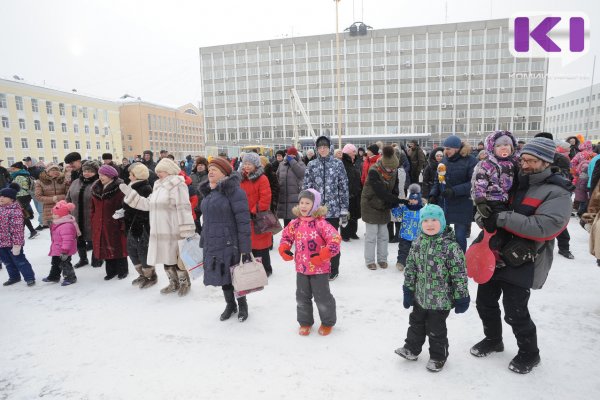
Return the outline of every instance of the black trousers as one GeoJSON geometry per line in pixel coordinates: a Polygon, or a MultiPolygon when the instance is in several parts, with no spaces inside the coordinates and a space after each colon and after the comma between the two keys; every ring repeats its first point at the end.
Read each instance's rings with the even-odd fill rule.
{"type": "Polygon", "coordinates": [[[270,257],[270,252],[269,248],[265,249],[257,250],[252,250],[252,254],[256,257],[261,257],[262,259],[262,263],[265,270],[268,274],[272,274],[272,269],[270,257]]]}
{"type": "Polygon", "coordinates": [[[501,313],[499,305],[499,299],[501,295],[505,314],[504,320],[511,326],[519,348],[519,353],[525,355],[533,355],[538,354],[536,326],[531,319],[528,309],[528,302],[530,295],[530,289],[519,287],[503,281],[492,280],[484,284],[478,286],[476,305],[478,313],[483,324],[484,333],[486,338],[492,340],[502,340],[502,330],[501,313]]]}
{"type": "Polygon", "coordinates": [[[124,258],[110,259],[105,260],[106,276],[113,277],[117,275],[124,274],[128,272],[128,264],[127,257],[122,257],[124,258]]]}
{"type": "Polygon", "coordinates": [[[285,227],[293,220],[291,219],[283,219],[284,223],[284,227],[285,227]]]}
{"type": "Polygon", "coordinates": [[[570,247],[569,245],[570,241],[570,235],[567,228],[565,228],[557,237],[558,247],[560,251],[569,251],[570,247]]]}
{"type": "Polygon", "coordinates": [[[401,222],[389,222],[387,225],[389,236],[390,241],[395,238],[399,236],[400,231],[401,227],[401,222]]]}
{"type": "Polygon", "coordinates": [[[446,321],[449,314],[449,310],[425,310],[415,302],[411,313],[409,317],[409,326],[405,343],[405,347],[415,354],[420,354],[426,337],[429,337],[429,351],[431,360],[444,361],[448,358],[448,345],[446,321]]]}
{"type": "MultiPolygon", "coordinates": [[[[334,275],[339,274],[339,267],[341,255],[341,250],[340,253],[339,253],[331,259],[331,274],[329,275],[334,275]]],[[[327,222],[329,222],[337,231],[339,228],[339,218],[326,218],[327,222]]]]}
{"type": "Polygon", "coordinates": [[[346,227],[340,227],[340,233],[343,239],[349,239],[357,234],[358,224],[358,220],[356,219],[350,218],[346,227]]]}
{"type": "Polygon", "coordinates": [[[50,272],[48,276],[51,280],[59,280],[62,273],[64,279],[68,281],[75,281],[76,277],[74,269],[71,263],[71,255],[64,261],[61,260],[60,256],[51,256],[51,267],[50,272]]]}
{"type": "Polygon", "coordinates": [[[401,265],[406,265],[406,260],[412,244],[412,241],[407,240],[399,237],[398,248],[397,262],[403,264],[401,265]]]}

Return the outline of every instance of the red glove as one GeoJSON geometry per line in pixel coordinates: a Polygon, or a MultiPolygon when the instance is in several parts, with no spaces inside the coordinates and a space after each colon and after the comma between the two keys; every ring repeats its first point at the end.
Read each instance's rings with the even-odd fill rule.
{"type": "Polygon", "coordinates": [[[311,260],[312,264],[316,265],[320,265],[330,260],[332,256],[330,251],[328,247],[323,247],[320,251],[319,253],[312,254],[311,256],[311,260]]]}
{"type": "Polygon", "coordinates": [[[293,254],[290,249],[292,248],[289,245],[283,244],[278,248],[279,253],[284,261],[291,261],[294,259],[293,254]]]}

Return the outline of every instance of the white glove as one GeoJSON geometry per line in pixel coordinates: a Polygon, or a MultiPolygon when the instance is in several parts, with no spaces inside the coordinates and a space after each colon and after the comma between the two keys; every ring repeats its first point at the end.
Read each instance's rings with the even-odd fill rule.
{"type": "Polygon", "coordinates": [[[346,213],[341,213],[340,218],[340,223],[341,227],[345,227],[348,225],[349,219],[349,215],[346,211],[346,213]]]}
{"type": "Polygon", "coordinates": [[[114,219],[120,219],[124,217],[124,212],[126,211],[122,208],[117,210],[116,210],[112,217],[114,219]]]}
{"type": "Polygon", "coordinates": [[[18,245],[13,245],[12,248],[12,254],[15,256],[19,256],[21,252],[22,246],[18,245]]]}
{"type": "Polygon", "coordinates": [[[126,195],[127,195],[131,192],[132,188],[127,185],[123,183],[119,185],[119,189],[122,190],[120,191],[126,195]]]}

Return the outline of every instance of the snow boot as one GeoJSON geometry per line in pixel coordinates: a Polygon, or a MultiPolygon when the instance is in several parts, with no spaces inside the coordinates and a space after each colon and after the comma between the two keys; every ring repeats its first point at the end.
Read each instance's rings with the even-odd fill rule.
{"type": "Polygon", "coordinates": [[[151,266],[152,267],[142,268],[143,278],[144,279],[140,282],[139,287],[141,289],[147,288],[157,283],[157,275],[155,271],[155,267],[151,266]]]}
{"type": "Polygon", "coordinates": [[[476,357],[485,357],[493,353],[498,352],[504,352],[504,347],[502,339],[491,339],[485,338],[473,346],[470,350],[471,354],[476,357]]]}
{"type": "Polygon", "coordinates": [[[246,296],[242,296],[237,299],[237,300],[239,307],[238,321],[240,322],[244,322],[248,317],[248,307],[246,299],[246,296]]]}
{"type": "Polygon", "coordinates": [[[386,262],[378,262],[379,267],[382,269],[387,269],[388,267],[388,263],[386,262]]]}
{"type": "Polygon", "coordinates": [[[436,360],[430,359],[426,365],[426,369],[431,372],[440,372],[443,368],[445,364],[446,360],[436,360]]]}
{"type": "Polygon", "coordinates": [[[396,267],[400,272],[404,271],[405,267],[404,264],[403,264],[399,262],[396,263],[396,267]]]}
{"type": "Polygon", "coordinates": [[[223,289],[223,293],[227,304],[225,309],[223,313],[221,314],[220,319],[222,321],[229,319],[231,315],[238,312],[238,308],[234,296],[233,289],[223,289]]]}
{"type": "Polygon", "coordinates": [[[98,259],[92,254],[92,260],[91,264],[93,268],[98,268],[102,266],[104,260],[98,259]]]}
{"type": "Polygon", "coordinates": [[[526,354],[518,353],[511,361],[508,368],[515,373],[524,374],[531,372],[533,368],[540,364],[541,360],[539,354],[526,354]]]}
{"type": "Polygon", "coordinates": [[[183,270],[177,269],[177,273],[179,285],[179,289],[178,294],[181,298],[182,297],[188,294],[190,290],[191,284],[188,272],[187,270],[183,270]]]}
{"type": "Polygon", "coordinates": [[[168,294],[177,291],[179,288],[179,282],[177,274],[177,265],[165,265],[164,268],[169,280],[169,285],[161,290],[161,294],[168,294]]]}
{"type": "Polygon", "coordinates": [[[404,358],[410,361],[416,361],[418,358],[418,354],[415,354],[410,350],[405,347],[402,347],[395,350],[395,353],[403,358],[404,358]]]}
{"type": "Polygon", "coordinates": [[[132,285],[139,285],[146,279],[144,276],[141,265],[134,265],[135,270],[138,272],[139,276],[135,279],[132,281],[132,285]]]}
{"type": "Polygon", "coordinates": [[[77,278],[73,278],[75,279],[64,279],[62,283],[61,282],[61,286],[68,286],[76,283],[77,282],[77,278]]]}
{"type": "Polygon", "coordinates": [[[16,280],[12,280],[10,279],[2,284],[4,285],[2,286],[9,286],[17,283],[21,281],[21,279],[16,280]]]}
{"type": "Polygon", "coordinates": [[[327,336],[328,335],[332,332],[333,326],[331,326],[321,325],[318,330],[319,335],[323,336],[327,336]]]}
{"type": "Polygon", "coordinates": [[[88,261],[86,247],[79,247],[78,245],[77,249],[79,260],[73,267],[76,269],[88,265],[88,261]]]}
{"type": "Polygon", "coordinates": [[[300,326],[299,331],[299,335],[303,336],[307,336],[310,334],[312,326],[300,326]]]}

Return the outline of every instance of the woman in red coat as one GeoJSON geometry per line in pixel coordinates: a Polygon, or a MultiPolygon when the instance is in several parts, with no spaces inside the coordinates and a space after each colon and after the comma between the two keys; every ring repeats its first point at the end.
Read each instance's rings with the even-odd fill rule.
{"type": "MultiPolygon", "coordinates": [[[[269,180],[264,174],[264,170],[261,163],[259,154],[253,153],[248,153],[243,156],[242,163],[242,181],[240,186],[246,194],[251,215],[255,215],[257,212],[270,210],[271,202],[271,190],[269,180]]],[[[272,244],[272,233],[256,234],[254,230],[254,224],[252,221],[251,226],[252,252],[255,257],[261,257],[263,265],[268,276],[272,275],[272,270],[269,251],[272,244]]]]}
{"type": "Polygon", "coordinates": [[[98,259],[104,259],[106,263],[106,273],[105,280],[110,280],[117,275],[120,280],[128,276],[128,268],[124,222],[122,216],[118,219],[113,218],[114,213],[123,207],[124,194],[119,189],[119,184],[124,182],[118,178],[118,171],[110,165],[104,165],[98,170],[99,178],[92,186],[91,222],[92,230],[93,256],[98,259]]]}

